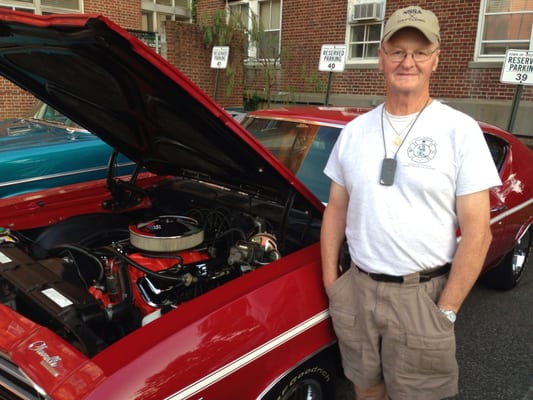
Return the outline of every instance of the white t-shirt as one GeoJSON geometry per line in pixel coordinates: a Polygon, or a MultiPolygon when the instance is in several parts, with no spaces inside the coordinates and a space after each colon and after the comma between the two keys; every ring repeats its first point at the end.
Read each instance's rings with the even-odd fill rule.
{"type": "Polygon", "coordinates": [[[456,235],[457,221],[454,197],[473,193],[500,185],[501,181],[481,130],[476,121],[467,115],[437,101],[433,101],[419,116],[399,148],[394,143],[395,133],[382,115],[383,104],[348,123],[337,140],[324,171],[327,176],[347,189],[349,196],[346,235],[352,261],[366,271],[394,275],[403,275],[440,266],[452,261],[457,245],[456,235]],[[391,186],[380,185],[380,174],[385,151],[388,158],[397,158],[397,165],[394,182],[391,186]]]}

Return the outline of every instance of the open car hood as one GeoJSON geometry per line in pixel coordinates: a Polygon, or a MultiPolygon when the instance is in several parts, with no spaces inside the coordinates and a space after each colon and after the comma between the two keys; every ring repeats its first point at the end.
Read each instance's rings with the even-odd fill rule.
{"type": "Polygon", "coordinates": [[[285,198],[296,187],[314,204],[314,197],[282,167],[272,155],[261,146],[227,113],[178,70],[135,37],[104,17],[96,15],[54,15],[46,17],[8,11],[0,11],[0,74],[50,105],[99,137],[132,160],[160,175],[187,176],[277,198],[285,198]]]}

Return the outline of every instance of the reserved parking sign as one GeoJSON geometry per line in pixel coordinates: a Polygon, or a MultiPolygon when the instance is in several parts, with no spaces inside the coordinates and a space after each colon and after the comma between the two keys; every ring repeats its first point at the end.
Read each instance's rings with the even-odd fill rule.
{"type": "Polygon", "coordinates": [[[346,45],[322,45],[319,66],[319,71],[332,72],[342,72],[344,71],[346,55],[346,45]]]}
{"type": "Polygon", "coordinates": [[[211,68],[219,69],[223,69],[227,68],[227,66],[229,55],[229,46],[214,46],[212,50],[211,68]]]}
{"type": "Polygon", "coordinates": [[[503,83],[527,85],[533,85],[533,51],[521,50],[509,50],[506,52],[504,64],[502,68],[500,80],[503,83]]]}

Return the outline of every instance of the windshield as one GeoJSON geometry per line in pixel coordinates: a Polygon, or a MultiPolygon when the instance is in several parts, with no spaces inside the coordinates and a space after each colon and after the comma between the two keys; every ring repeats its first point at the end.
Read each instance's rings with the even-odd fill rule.
{"type": "Polygon", "coordinates": [[[33,109],[29,117],[33,119],[42,120],[55,123],[59,123],[63,125],[75,128],[81,128],[80,126],[56,110],[51,107],[47,104],[39,101],[33,109]]]}
{"type": "Polygon", "coordinates": [[[243,121],[243,126],[295,175],[324,203],[328,200],[330,184],[330,180],[323,172],[330,153],[340,132],[341,127],[324,126],[313,123],[264,118],[248,117],[243,121]]]}

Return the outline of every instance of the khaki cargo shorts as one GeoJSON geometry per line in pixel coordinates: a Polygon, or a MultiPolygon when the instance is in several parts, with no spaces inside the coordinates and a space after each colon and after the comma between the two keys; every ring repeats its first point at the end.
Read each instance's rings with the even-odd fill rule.
{"type": "Polygon", "coordinates": [[[333,324],[339,343],[345,375],[356,385],[362,387],[370,387],[384,381],[387,389],[388,396],[393,400],[437,400],[454,396],[458,393],[458,367],[455,355],[456,348],[454,326],[438,309],[436,302],[447,280],[447,275],[438,276],[426,282],[419,283],[418,274],[407,275],[402,283],[378,282],[353,266],[326,289],[329,299],[329,309],[333,324]]]}

